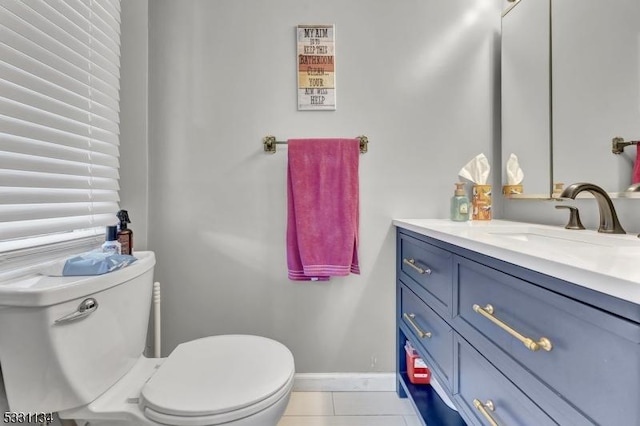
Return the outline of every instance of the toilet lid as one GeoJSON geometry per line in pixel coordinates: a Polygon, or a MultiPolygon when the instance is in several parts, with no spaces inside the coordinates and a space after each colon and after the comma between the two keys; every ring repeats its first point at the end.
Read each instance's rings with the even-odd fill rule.
{"type": "Polygon", "coordinates": [[[179,416],[201,416],[225,413],[259,403],[273,395],[290,382],[294,373],[294,361],[291,352],[281,343],[264,337],[245,335],[223,335],[202,338],[179,345],[168,357],[142,389],[141,394],[143,406],[158,412],[179,416]]]}

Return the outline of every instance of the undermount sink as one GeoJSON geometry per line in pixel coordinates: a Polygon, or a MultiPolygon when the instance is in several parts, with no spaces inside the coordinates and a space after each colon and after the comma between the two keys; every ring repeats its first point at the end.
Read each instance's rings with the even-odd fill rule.
{"type": "Polygon", "coordinates": [[[561,237],[551,236],[534,233],[525,232],[523,233],[491,233],[489,234],[505,238],[509,238],[515,240],[526,242],[539,242],[555,244],[558,243],[563,244],[570,243],[582,245],[583,244],[588,244],[602,246],[610,246],[610,244],[597,243],[571,239],[561,237]]]}
{"type": "Polygon", "coordinates": [[[589,231],[558,229],[547,227],[539,227],[531,226],[526,229],[514,231],[508,230],[493,230],[486,233],[490,236],[515,241],[519,241],[525,244],[531,243],[538,244],[548,244],[552,247],[575,248],[594,246],[605,247],[640,247],[640,241],[634,236],[628,235],[596,233],[589,231]]]}

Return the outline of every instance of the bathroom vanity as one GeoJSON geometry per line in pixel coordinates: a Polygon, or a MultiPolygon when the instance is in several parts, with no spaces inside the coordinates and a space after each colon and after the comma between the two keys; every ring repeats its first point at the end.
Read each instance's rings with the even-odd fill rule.
{"type": "Polygon", "coordinates": [[[397,308],[398,394],[409,397],[426,424],[521,425],[640,425],[640,303],[640,240],[634,235],[604,235],[591,231],[571,231],[555,227],[504,221],[454,223],[447,220],[394,220],[397,230],[397,308]],[[445,392],[453,401],[458,411],[449,410],[427,385],[413,385],[408,381],[404,349],[406,339],[416,348],[445,392]]]}

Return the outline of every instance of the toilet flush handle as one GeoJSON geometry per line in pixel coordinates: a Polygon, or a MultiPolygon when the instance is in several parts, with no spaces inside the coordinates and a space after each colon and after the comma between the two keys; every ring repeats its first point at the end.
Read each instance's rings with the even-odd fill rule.
{"type": "Polygon", "coordinates": [[[66,323],[74,321],[85,317],[96,311],[98,307],[98,303],[96,299],[92,298],[88,298],[83,301],[79,304],[77,311],[70,314],[64,316],[54,321],[54,324],[57,325],[66,323]]]}

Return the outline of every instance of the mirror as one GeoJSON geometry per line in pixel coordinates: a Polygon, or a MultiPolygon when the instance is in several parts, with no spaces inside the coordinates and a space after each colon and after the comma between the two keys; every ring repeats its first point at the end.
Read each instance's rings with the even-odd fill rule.
{"type": "MultiPolygon", "coordinates": [[[[512,152],[516,154],[525,176],[523,183],[523,196],[548,197],[551,190],[551,168],[550,49],[550,35],[549,26],[550,0],[523,0],[514,4],[503,13],[502,23],[501,70],[502,146],[502,168],[512,152]]],[[[507,183],[505,174],[503,184],[507,183]]]]}
{"type": "Polygon", "coordinates": [[[612,139],[618,136],[628,140],[640,140],[640,26],[637,21],[640,14],[640,2],[636,0],[519,0],[503,15],[502,50],[502,141],[503,167],[510,153],[518,155],[525,174],[524,197],[550,196],[553,182],[571,183],[585,181],[595,183],[611,193],[622,193],[630,184],[637,146],[627,146],[621,155],[612,154],[612,139]]]}

